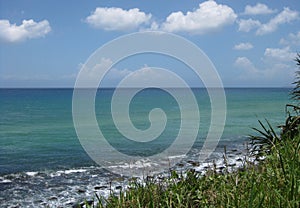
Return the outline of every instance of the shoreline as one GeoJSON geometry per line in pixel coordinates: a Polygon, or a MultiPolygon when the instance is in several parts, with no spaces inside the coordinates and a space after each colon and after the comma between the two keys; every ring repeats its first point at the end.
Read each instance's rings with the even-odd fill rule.
{"type": "MultiPolygon", "coordinates": [[[[0,203],[5,206],[10,207],[36,206],[63,207],[71,207],[79,204],[86,200],[91,202],[96,200],[96,195],[106,198],[112,193],[118,194],[121,190],[123,191],[127,189],[130,178],[112,174],[104,170],[101,167],[91,166],[78,168],[53,171],[31,171],[2,175],[0,177],[0,183],[2,187],[0,198],[0,203]]],[[[246,156],[247,161],[253,160],[248,155],[246,148],[241,149],[242,145],[244,148],[246,144],[241,144],[238,148],[226,149],[226,153],[216,152],[205,162],[201,164],[192,157],[183,159],[183,161],[171,169],[180,174],[192,169],[203,175],[209,170],[215,168],[215,172],[222,173],[226,171],[231,172],[243,166],[243,162],[246,156]],[[226,154],[226,160],[223,159],[226,154]]],[[[170,176],[170,170],[159,174],[155,174],[154,177],[166,178],[170,176]]],[[[141,174],[140,181],[147,179],[141,174]]]]}

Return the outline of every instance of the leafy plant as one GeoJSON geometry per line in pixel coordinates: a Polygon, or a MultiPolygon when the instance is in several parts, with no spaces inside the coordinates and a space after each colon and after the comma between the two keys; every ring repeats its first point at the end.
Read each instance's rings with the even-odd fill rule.
{"type": "Polygon", "coordinates": [[[261,126],[263,130],[261,130],[257,128],[252,128],[256,131],[261,135],[257,135],[259,136],[250,135],[250,141],[251,147],[252,145],[251,152],[252,154],[257,156],[258,157],[263,156],[270,153],[276,146],[281,140],[281,139],[276,133],[270,123],[266,119],[267,125],[266,127],[261,121],[258,121],[261,126]]]}
{"type": "MultiPolygon", "coordinates": [[[[293,99],[298,102],[299,105],[300,99],[300,70],[299,70],[297,71],[296,72],[296,79],[294,83],[293,83],[295,86],[291,94],[292,94],[292,99],[293,99]]],[[[295,58],[296,64],[300,69],[300,53],[297,53],[297,57],[295,58]]]]}
{"type": "Polygon", "coordinates": [[[250,139],[252,146],[252,153],[257,156],[261,156],[265,154],[269,154],[276,146],[277,144],[286,139],[292,139],[299,135],[300,131],[300,93],[300,54],[298,53],[296,59],[295,57],[296,64],[299,68],[296,72],[296,79],[293,83],[295,86],[291,93],[292,99],[298,103],[296,105],[292,104],[286,104],[286,111],[287,117],[284,124],[277,127],[281,128],[280,136],[276,134],[273,128],[266,119],[267,125],[264,125],[260,120],[259,122],[262,128],[262,131],[256,128],[252,128],[256,131],[261,135],[250,135],[250,139]]]}

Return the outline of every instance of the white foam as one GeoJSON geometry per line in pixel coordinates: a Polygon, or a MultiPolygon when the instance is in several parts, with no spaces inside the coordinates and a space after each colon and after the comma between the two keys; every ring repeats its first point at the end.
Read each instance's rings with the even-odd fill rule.
{"type": "Polygon", "coordinates": [[[25,173],[29,176],[33,176],[32,177],[38,174],[38,172],[27,172],[25,173]]]}
{"type": "Polygon", "coordinates": [[[11,183],[12,181],[8,179],[3,179],[5,180],[0,181],[0,183],[11,183]]]}
{"type": "Polygon", "coordinates": [[[65,170],[64,172],[65,174],[78,173],[86,172],[88,170],[82,169],[75,169],[71,170],[65,170]]]}
{"type": "Polygon", "coordinates": [[[186,155],[184,154],[182,155],[177,155],[167,157],[170,159],[182,158],[186,158],[186,155]]]}
{"type": "Polygon", "coordinates": [[[51,176],[52,177],[57,176],[61,176],[61,174],[65,174],[80,173],[88,171],[85,169],[72,169],[70,170],[64,170],[58,171],[55,173],[50,174],[51,176]]]}
{"type": "Polygon", "coordinates": [[[52,177],[62,176],[60,175],[64,172],[62,171],[58,171],[55,173],[50,173],[50,177],[51,177],[54,178],[52,177]]]}

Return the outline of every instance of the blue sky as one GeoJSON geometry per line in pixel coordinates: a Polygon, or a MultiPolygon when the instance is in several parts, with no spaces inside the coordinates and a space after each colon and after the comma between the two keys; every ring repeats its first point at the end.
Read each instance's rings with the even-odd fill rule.
{"type": "MultiPolygon", "coordinates": [[[[104,44],[120,36],[135,32],[149,30],[156,30],[170,32],[184,37],[194,43],[205,52],[214,64],[222,80],[225,87],[288,87],[293,83],[296,66],[293,60],[300,49],[300,4],[298,0],[282,1],[220,1],[172,0],[164,1],[152,0],[138,1],[134,0],[122,1],[42,1],[32,0],[26,1],[0,0],[0,87],[73,87],[79,70],[93,52],[104,44]]],[[[174,68],[175,72],[181,70],[180,63],[170,61],[169,65],[160,57],[150,56],[129,60],[114,66],[107,78],[106,86],[113,85],[124,76],[138,69],[149,66],[174,68]]],[[[191,83],[196,82],[192,76],[187,76],[191,83]]]]}

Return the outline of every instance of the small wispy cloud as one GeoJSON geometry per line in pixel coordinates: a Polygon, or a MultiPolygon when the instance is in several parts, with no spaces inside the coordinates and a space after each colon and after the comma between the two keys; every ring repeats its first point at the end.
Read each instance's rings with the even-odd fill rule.
{"type": "Polygon", "coordinates": [[[287,7],[285,9],[277,15],[268,22],[268,23],[260,25],[257,31],[256,32],[257,35],[262,35],[266,34],[271,33],[277,30],[279,26],[284,24],[289,23],[298,19],[299,19],[299,12],[297,11],[292,10],[287,7]]]}
{"type": "Polygon", "coordinates": [[[299,46],[300,44],[300,31],[296,32],[298,33],[290,33],[287,38],[281,38],[279,43],[283,45],[294,46],[299,46]]]}
{"type": "Polygon", "coordinates": [[[271,9],[266,5],[261,3],[257,3],[257,4],[253,6],[249,5],[246,6],[244,12],[241,14],[248,15],[263,15],[275,13],[278,10],[272,9],[271,9]]]}
{"type": "Polygon", "coordinates": [[[253,48],[253,45],[251,43],[245,42],[247,43],[240,43],[235,45],[234,48],[236,50],[249,50],[253,48]]]}
{"type": "Polygon", "coordinates": [[[268,34],[274,32],[282,25],[293,22],[294,21],[299,20],[299,12],[294,10],[292,10],[287,7],[285,7],[281,12],[272,18],[266,23],[262,23],[258,20],[255,20],[251,18],[247,19],[241,19],[237,21],[239,28],[238,30],[244,32],[249,32],[252,30],[256,30],[255,34],[260,36],[268,34]]]}

